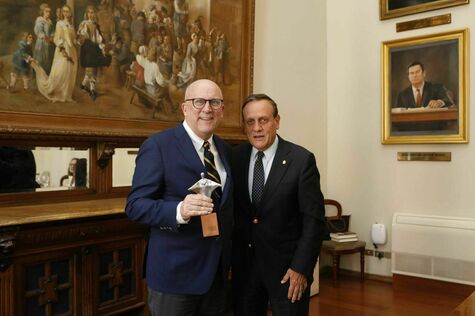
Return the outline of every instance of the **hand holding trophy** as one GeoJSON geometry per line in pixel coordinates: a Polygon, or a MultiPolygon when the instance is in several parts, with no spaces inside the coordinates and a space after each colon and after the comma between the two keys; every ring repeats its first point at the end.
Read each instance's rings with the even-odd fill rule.
{"type": "MultiPolygon", "coordinates": [[[[194,185],[189,188],[190,191],[210,197],[215,189],[222,186],[220,184],[215,182],[209,179],[205,178],[205,174],[201,172],[201,179],[194,184],[194,185]]],[[[218,225],[217,216],[215,212],[205,215],[201,216],[202,229],[204,237],[219,236],[219,230],[218,225]]]]}

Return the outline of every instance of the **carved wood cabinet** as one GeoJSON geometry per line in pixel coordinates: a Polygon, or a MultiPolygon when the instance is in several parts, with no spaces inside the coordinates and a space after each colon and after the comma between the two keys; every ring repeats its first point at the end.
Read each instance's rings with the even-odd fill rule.
{"type": "Polygon", "coordinates": [[[34,206],[33,205],[2,208],[0,214],[0,316],[32,315],[36,316],[63,315],[147,315],[145,300],[145,287],[142,277],[142,262],[146,242],[145,237],[146,228],[129,220],[125,215],[123,209],[126,199],[118,198],[34,206]]]}

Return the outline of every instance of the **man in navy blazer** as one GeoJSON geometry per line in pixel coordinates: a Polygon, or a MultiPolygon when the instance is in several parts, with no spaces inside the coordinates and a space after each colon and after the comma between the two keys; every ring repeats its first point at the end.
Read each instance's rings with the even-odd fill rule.
{"type": "Polygon", "coordinates": [[[131,192],[129,193],[125,212],[133,220],[151,227],[146,262],[146,279],[149,290],[149,307],[152,315],[223,315],[225,308],[225,288],[231,260],[231,233],[233,218],[232,209],[232,183],[229,158],[231,148],[217,136],[213,134],[223,116],[224,107],[222,91],[213,81],[202,79],[190,84],[185,93],[185,100],[181,106],[184,116],[184,122],[175,127],[153,135],[143,143],[137,157],[131,192]],[[203,145],[205,141],[209,142],[222,187],[222,196],[213,206],[213,200],[203,195],[190,192],[188,188],[201,179],[201,173],[206,174],[203,145]],[[203,237],[200,216],[208,214],[216,211],[220,235],[213,237],[203,237]]]}
{"type": "Polygon", "coordinates": [[[274,315],[308,315],[310,287],[314,270],[320,251],[322,241],[327,235],[324,217],[324,201],[320,186],[320,179],[314,155],[304,148],[283,139],[277,135],[280,119],[276,103],[264,93],[248,96],[242,107],[244,126],[250,144],[244,144],[233,148],[233,161],[232,165],[235,182],[235,230],[233,242],[233,299],[235,316],[265,316],[269,301],[274,315]]]}

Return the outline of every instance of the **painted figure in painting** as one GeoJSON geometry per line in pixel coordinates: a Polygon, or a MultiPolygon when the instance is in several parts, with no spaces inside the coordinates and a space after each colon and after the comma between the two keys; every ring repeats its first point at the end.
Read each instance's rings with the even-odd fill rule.
{"type": "Polygon", "coordinates": [[[408,78],[411,84],[411,85],[399,93],[397,101],[397,107],[406,108],[424,107],[435,108],[447,107],[453,104],[453,99],[449,94],[447,89],[441,84],[437,84],[425,81],[426,73],[423,65],[421,62],[415,61],[408,66],[408,78]]]}
{"type": "Polygon", "coordinates": [[[177,40],[177,49],[183,51],[184,51],[185,47],[185,40],[187,36],[187,26],[186,28],[188,17],[188,3],[184,0],[174,0],[174,11],[173,20],[174,30],[177,40]]]}
{"type": "Polygon", "coordinates": [[[49,75],[51,69],[54,53],[54,28],[53,23],[51,19],[51,9],[48,4],[44,3],[40,5],[40,16],[36,19],[34,28],[34,32],[36,36],[36,41],[34,49],[33,56],[38,63],[45,71],[49,75]]]}
{"type": "Polygon", "coordinates": [[[18,48],[13,55],[12,62],[13,66],[13,70],[11,73],[11,78],[10,83],[8,87],[10,90],[14,88],[18,77],[21,77],[23,81],[23,86],[24,90],[28,90],[31,77],[31,67],[30,65],[33,59],[32,55],[33,53],[32,47],[33,39],[33,35],[28,32],[23,33],[23,38],[18,44],[18,48]]]}
{"type": "Polygon", "coordinates": [[[140,53],[136,56],[136,60],[139,65],[144,68],[144,74],[145,88],[149,95],[153,96],[162,100],[163,109],[168,113],[172,113],[172,104],[169,93],[169,80],[165,79],[165,78],[160,71],[158,65],[155,61],[156,61],[156,51],[153,49],[148,49],[144,46],[139,47],[140,53]]]}
{"type": "Polygon", "coordinates": [[[21,77],[23,81],[23,86],[24,90],[28,90],[29,86],[29,82],[31,77],[31,67],[30,65],[33,60],[32,53],[33,55],[32,46],[33,40],[33,36],[30,32],[25,32],[22,40],[18,43],[18,47],[17,51],[13,55],[12,62],[13,66],[13,70],[11,73],[11,79],[10,84],[8,87],[10,90],[14,88],[18,77],[21,77]]]}
{"type": "Polygon", "coordinates": [[[173,49],[170,37],[166,34],[163,39],[163,42],[162,47],[160,51],[160,55],[158,57],[159,66],[160,70],[165,77],[170,78],[171,78],[172,75],[173,49]]]}
{"type": "Polygon", "coordinates": [[[218,33],[215,45],[215,70],[216,82],[221,83],[226,83],[225,80],[225,68],[226,56],[228,52],[228,45],[224,33],[218,33]]]}
{"type": "Polygon", "coordinates": [[[85,75],[80,87],[84,90],[88,92],[92,100],[95,100],[97,95],[96,88],[98,69],[101,67],[109,66],[111,62],[111,56],[106,54],[104,40],[101,33],[99,25],[96,20],[95,10],[93,6],[88,6],[84,15],[84,19],[80,24],[78,30],[78,36],[81,44],[80,61],[81,66],[85,68],[85,75]]]}
{"type": "Polygon", "coordinates": [[[56,7],[55,14],[55,21],[54,19],[55,24],[61,20],[63,19],[62,13],[62,9],[63,8],[59,7],[57,9],[56,7]]]}
{"type": "Polygon", "coordinates": [[[76,40],[75,31],[71,19],[71,8],[66,5],[61,8],[62,19],[56,23],[54,38],[54,42],[56,47],[50,74],[49,77],[43,68],[35,61],[31,64],[36,72],[36,78],[38,89],[41,94],[51,101],[70,102],[74,102],[72,96],[75,85],[78,61],[76,49],[74,45],[76,40]]]}
{"type": "Polygon", "coordinates": [[[114,42],[112,42],[113,47],[111,51],[110,52],[111,55],[115,56],[119,65],[119,69],[120,73],[124,73],[129,69],[130,65],[135,58],[135,57],[130,50],[128,46],[120,36],[117,36],[114,42]]]}
{"type": "Polygon", "coordinates": [[[158,56],[161,54],[161,50],[163,42],[163,38],[160,32],[157,31],[150,34],[151,36],[150,40],[148,42],[148,48],[156,51],[156,55],[158,56]]]}
{"type": "Polygon", "coordinates": [[[178,87],[182,88],[186,88],[190,82],[191,83],[195,78],[197,62],[196,61],[196,57],[199,51],[198,38],[197,34],[193,33],[191,36],[191,42],[188,44],[185,58],[183,61],[181,70],[178,74],[178,87]]]}
{"type": "Polygon", "coordinates": [[[146,38],[146,26],[145,15],[141,10],[134,19],[131,24],[131,38],[132,36],[131,48],[132,52],[137,53],[139,47],[145,44],[146,38]]]}

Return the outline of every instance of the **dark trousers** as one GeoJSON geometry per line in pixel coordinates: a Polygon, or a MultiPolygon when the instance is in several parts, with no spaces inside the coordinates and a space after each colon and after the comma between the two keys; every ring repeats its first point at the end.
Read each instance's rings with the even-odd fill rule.
{"type": "Polygon", "coordinates": [[[174,294],[160,292],[148,288],[148,303],[151,315],[154,316],[220,316],[225,315],[226,305],[226,290],[222,275],[221,274],[221,270],[220,268],[209,291],[202,295],[174,294]]]}
{"type": "MultiPolygon", "coordinates": [[[[275,297],[269,296],[269,292],[262,279],[262,274],[257,265],[255,262],[252,266],[251,271],[246,280],[237,280],[238,285],[233,287],[233,296],[234,316],[263,316],[267,315],[267,309],[270,302],[273,316],[307,316],[309,312],[310,285],[308,286],[301,299],[293,303],[288,299],[286,294],[284,297],[275,297]]],[[[280,284],[280,279],[274,281],[280,284]]],[[[288,290],[288,281],[286,285],[288,290]]]]}

